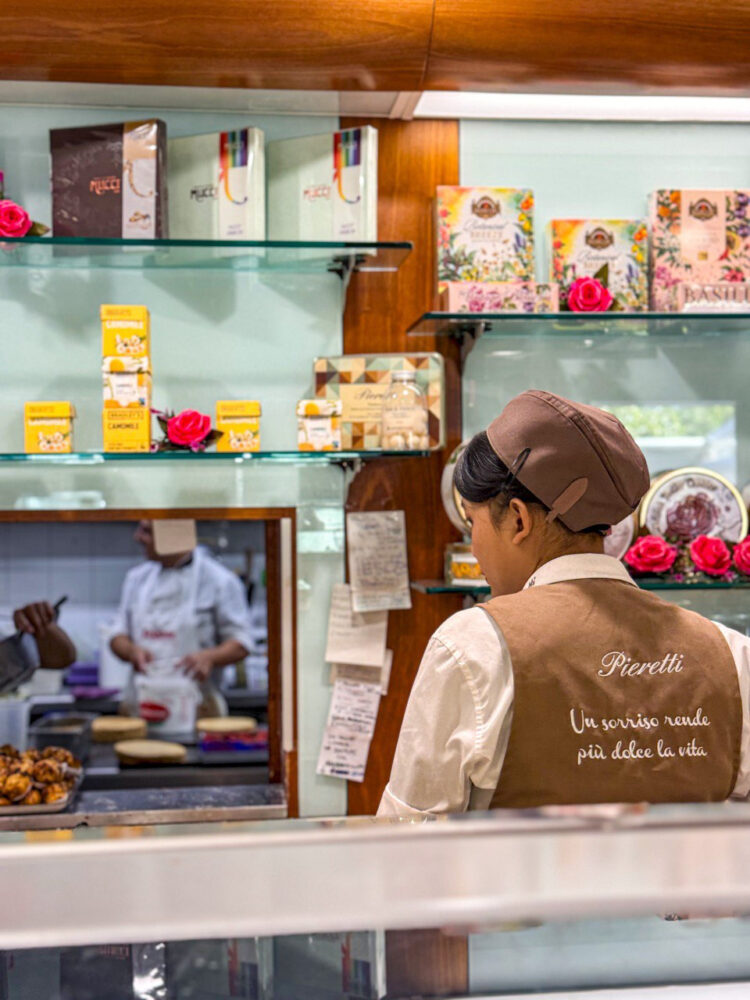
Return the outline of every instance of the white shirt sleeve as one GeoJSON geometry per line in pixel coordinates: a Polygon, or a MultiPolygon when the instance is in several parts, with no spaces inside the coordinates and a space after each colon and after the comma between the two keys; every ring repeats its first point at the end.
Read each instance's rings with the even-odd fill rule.
{"type": "Polygon", "coordinates": [[[134,570],[130,570],[126,575],[123,581],[120,602],[110,632],[111,636],[124,635],[128,636],[132,638],[133,631],[132,614],[132,605],[134,593],[133,582],[133,575],[134,570]]]}
{"type": "Polygon", "coordinates": [[[497,785],[510,731],[513,690],[512,669],[507,648],[493,621],[477,607],[453,616],[434,634],[427,647],[410,695],[399,738],[390,778],[378,810],[378,816],[410,816],[465,811],[470,808],[486,808],[497,785]]]}
{"type": "Polygon", "coordinates": [[[738,773],[732,798],[750,798],[750,638],[718,622],[714,623],[728,642],[737,670],[742,707],[742,728],[740,761],[738,773]]]}
{"type": "Polygon", "coordinates": [[[246,595],[241,582],[235,574],[221,566],[222,571],[217,590],[215,609],[215,621],[218,644],[231,640],[237,640],[249,654],[253,644],[250,628],[250,613],[246,595]]]}

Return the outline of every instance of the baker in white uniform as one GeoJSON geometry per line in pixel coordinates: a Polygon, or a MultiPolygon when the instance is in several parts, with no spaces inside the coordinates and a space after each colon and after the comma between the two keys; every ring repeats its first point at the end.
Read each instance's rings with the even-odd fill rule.
{"type": "Polygon", "coordinates": [[[626,429],[609,413],[533,389],[513,399],[489,428],[470,441],[456,468],[455,482],[472,525],[472,548],[491,586],[492,600],[452,616],[433,634],[413,685],[379,816],[412,816],[504,807],[525,808],[551,804],[714,801],[750,795],[750,640],[742,634],[662,600],[636,586],[620,562],[604,554],[603,539],[609,528],[636,509],[650,482],[645,459],[626,429]]]}
{"type": "Polygon", "coordinates": [[[140,521],[134,536],[144,549],[147,561],[131,570],[126,575],[111,645],[113,652],[140,672],[147,672],[151,663],[171,663],[175,672],[181,673],[192,679],[200,686],[203,699],[200,714],[226,714],[226,707],[211,679],[215,670],[241,661],[247,656],[252,644],[247,600],[240,580],[201,546],[170,555],[159,555],[156,550],[152,521],[140,521]]]}

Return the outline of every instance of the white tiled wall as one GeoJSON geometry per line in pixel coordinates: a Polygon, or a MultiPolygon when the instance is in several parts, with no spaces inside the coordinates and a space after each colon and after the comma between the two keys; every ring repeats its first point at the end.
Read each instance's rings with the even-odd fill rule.
{"type": "MultiPolygon", "coordinates": [[[[99,626],[111,620],[119,602],[123,579],[127,571],[143,559],[142,551],[133,538],[134,524],[121,522],[64,524],[60,523],[0,523],[0,629],[8,629],[13,610],[31,601],[46,600],[53,604],[63,596],[68,595],[68,601],[61,612],[61,622],[76,643],[79,661],[85,662],[97,659],[99,646],[99,626]]],[[[262,555],[264,548],[264,535],[262,522],[200,522],[198,528],[200,541],[208,546],[229,569],[244,571],[246,549],[262,555]]],[[[256,599],[264,599],[264,592],[255,594],[256,599]]]]}

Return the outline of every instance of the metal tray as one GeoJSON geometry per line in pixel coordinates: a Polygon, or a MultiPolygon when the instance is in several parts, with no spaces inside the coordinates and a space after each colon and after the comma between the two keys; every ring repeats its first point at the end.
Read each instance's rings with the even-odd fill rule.
{"type": "Polygon", "coordinates": [[[53,803],[44,803],[27,807],[20,803],[5,807],[0,807],[0,818],[4,817],[30,815],[50,814],[63,812],[71,805],[79,790],[84,776],[83,769],[79,772],[73,787],[65,798],[53,803]]]}

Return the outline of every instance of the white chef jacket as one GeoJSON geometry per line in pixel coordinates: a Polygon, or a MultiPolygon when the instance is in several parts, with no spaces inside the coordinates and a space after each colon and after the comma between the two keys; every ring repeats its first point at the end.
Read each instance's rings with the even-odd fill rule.
{"type": "MultiPolygon", "coordinates": [[[[197,629],[200,649],[211,648],[233,638],[241,643],[249,653],[254,643],[251,635],[248,603],[241,583],[237,576],[221,564],[203,549],[197,591],[197,629]]],[[[160,567],[150,598],[165,610],[171,607],[181,610],[191,599],[191,562],[171,568],[160,567]]],[[[132,637],[135,633],[134,615],[138,606],[138,597],[148,576],[153,572],[154,562],[144,562],[130,570],[125,576],[119,609],[112,629],[112,635],[125,634],[132,637]]]]}
{"type": "MultiPolygon", "coordinates": [[[[498,784],[511,729],[514,685],[510,653],[499,628],[486,612],[477,607],[454,614],[431,637],[414,683],[405,714],[390,777],[378,810],[378,816],[410,816],[487,809],[498,784]]],[[[635,585],[624,566],[617,559],[601,554],[574,554],[551,560],[536,571],[524,588],[577,579],[614,579],[635,585]]],[[[738,672],[743,716],[740,764],[733,797],[746,798],[750,793],[750,638],[717,622],[716,626],[726,638],[738,672]]]]}

